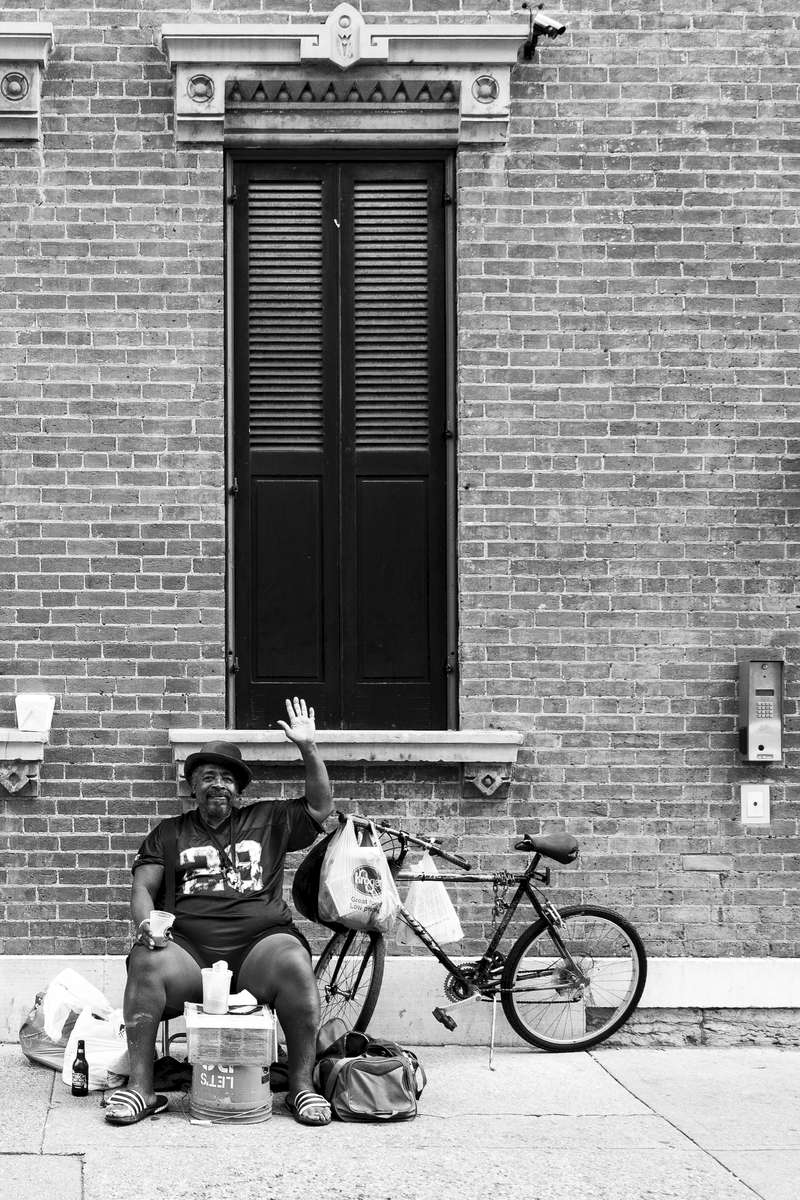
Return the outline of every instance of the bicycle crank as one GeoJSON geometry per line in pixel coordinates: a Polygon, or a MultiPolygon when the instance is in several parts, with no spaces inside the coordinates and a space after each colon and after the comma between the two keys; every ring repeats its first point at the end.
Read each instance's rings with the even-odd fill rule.
{"type": "Polygon", "coordinates": [[[435,1019],[447,1029],[451,1031],[457,1028],[457,1023],[450,1014],[451,1010],[467,1003],[478,1001],[482,999],[481,993],[476,991],[471,994],[455,1001],[445,1006],[435,1008],[432,1013],[435,1019]]]}

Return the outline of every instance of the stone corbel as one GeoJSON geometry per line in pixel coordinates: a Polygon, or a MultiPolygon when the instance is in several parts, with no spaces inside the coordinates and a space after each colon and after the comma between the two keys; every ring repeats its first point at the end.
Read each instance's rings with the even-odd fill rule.
{"type": "Polygon", "coordinates": [[[499,800],[506,799],[509,792],[512,775],[509,765],[501,763],[494,764],[464,765],[462,769],[462,796],[466,799],[490,799],[499,800]]]}
{"type": "Polygon", "coordinates": [[[24,731],[14,728],[0,728],[0,789],[10,794],[16,794],[30,785],[29,795],[38,796],[39,776],[40,768],[44,758],[44,748],[48,740],[48,733],[24,731]]]}
{"type": "Polygon", "coordinates": [[[526,36],[525,26],[504,24],[368,24],[361,13],[345,2],[334,9],[323,24],[168,24],[162,28],[161,45],[175,73],[175,136],[178,144],[224,141],[226,86],[229,80],[294,79],[338,71],[375,78],[397,79],[411,70],[429,79],[450,81],[459,85],[459,141],[506,141],[509,114],[511,70],[526,36]]]}
{"type": "Polygon", "coordinates": [[[40,136],[40,114],[41,78],[54,42],[52,25],[46,23],[1,22],[0,27],[0,141],[15,140],[38,140],[40,136]]]}

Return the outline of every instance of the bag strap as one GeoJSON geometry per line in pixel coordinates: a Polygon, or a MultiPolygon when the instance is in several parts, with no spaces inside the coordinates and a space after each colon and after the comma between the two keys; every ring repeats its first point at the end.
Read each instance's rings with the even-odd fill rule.
{"type": "Polygon", "coordinates": [[[175,909],[176,889],[177,841],[177,830],[175,818],[167,818],[164,823],[163,847],[164,851],[164,878],[163,882],[164,896],[163,904],[164,910],[173,913],[175,909]]]}
{"type": "Polygon", "coordinates": [[[327,1059],[332,1065],[323,1084],[323,1094],[329,1102],[332,1098],[336,1081],[341,1072],[348,1063],[353,1061],[353,1058],[327,1059]]]}
{"type": "Polygon", "coordinates": [[[318,1061],[328,1058],[335,1059],[360,1056],[366,1053],[371,1043],[367,1035],[354,1031],[347,1031],[332,1042],[318,1055],[318,1061]]]}
{"type": "Polygon", "coordinates": [[[427,1084],[427,1076],[421,1064],[415,1058],[415,1065],[413,1066],[414,1080],[415,1092],[416,1099],[420,1098],[424,1089],[427,1084]],[[418,1082],[417,1075],[421,1075],[421,1083],[418,1082]]]}

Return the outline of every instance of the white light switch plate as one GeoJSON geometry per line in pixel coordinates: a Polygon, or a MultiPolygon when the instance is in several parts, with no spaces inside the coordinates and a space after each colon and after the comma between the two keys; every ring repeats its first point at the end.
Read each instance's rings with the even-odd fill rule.
{"type": "Polygon", "coordinates": [[[745,784],[740,787],[741,805],[741,820],[743,824],[760,825],[770,825],[770,791],[768,785],[745,784]]]}

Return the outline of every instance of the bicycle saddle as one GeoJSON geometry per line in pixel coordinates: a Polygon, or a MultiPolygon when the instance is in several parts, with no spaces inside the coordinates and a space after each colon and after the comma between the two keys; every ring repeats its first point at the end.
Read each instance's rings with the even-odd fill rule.
{"type": "Polygon", "coordinates": [[[567,834],[555,834],[548,836],[539,836],[525,835],[522,841],[516,843],[515,848],[520,851],[535,852],[563,864],[574,862],[578,855],[579,849],[578,843],[575,838],[567,834]]]}

